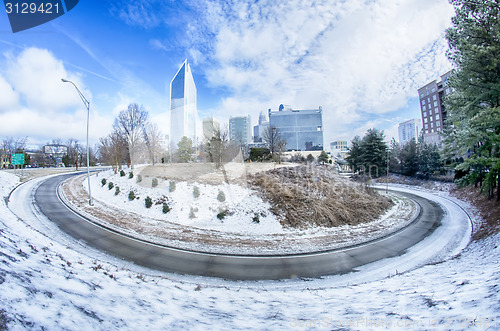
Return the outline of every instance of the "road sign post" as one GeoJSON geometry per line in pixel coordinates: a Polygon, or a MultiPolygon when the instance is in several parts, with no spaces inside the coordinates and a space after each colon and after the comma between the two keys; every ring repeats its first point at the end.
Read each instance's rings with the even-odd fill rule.
{"type": "MultiPolygon", "coordinates": [[[[11,164],[15,166],[20,164],[22,172],[21,176],[23,176],[23,166],[25,163],[25,157],[24,153],[13,153],[11,157],[11,164]]],[[[15,169],[17,168],[15,167],[14,167],[15,169]]]]}

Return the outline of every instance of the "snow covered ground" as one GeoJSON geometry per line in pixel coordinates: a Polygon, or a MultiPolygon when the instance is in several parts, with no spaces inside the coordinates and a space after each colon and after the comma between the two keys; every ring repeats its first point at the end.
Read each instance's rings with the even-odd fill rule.
{"type": "MultiPolygon", "coordinates": [[[[33,329],[62,330],[128,330],[145,329],[152,330],[205,329],[222,330],[343,329],[348,330],[411,329],[494,330],[500,328],[500,271],[498,267],[500,259],[499,235],[471,243],[457,256],[450,258],[456,251],[447,251],[438,259],[435,254],[426,262],[433,262],[407,271],[383,274],[374,266],[378,264],[391,264],[386,261],[375,263],[353,274],[325,277],[321,279],[302,279],[278,281],[238,282],[217,279],[161,273],[139,267],[88,248],[63,234],[45,220],[31,216],[30,201],[21,201],[14,195],[9,206],[22,211],[17,218],[2,200],[0,206],[0,325],[13,330],[33,329]],[[378,274],[369,271],[378,270],[378,274]]],[[[6,197],[19,180],[8,173],[0,172],[0,195],[6,197]]],[[[472,215],[477,228],[480,220],[471,206],[456,201],[472,215]]],[[[38,179],[22,184],[36,187],[38,179]]],[[[424,256],[435,247],[427,247],[424,256]]],[[[449,211],[452,218],[454,213],[450,203],[449,211]]]]}

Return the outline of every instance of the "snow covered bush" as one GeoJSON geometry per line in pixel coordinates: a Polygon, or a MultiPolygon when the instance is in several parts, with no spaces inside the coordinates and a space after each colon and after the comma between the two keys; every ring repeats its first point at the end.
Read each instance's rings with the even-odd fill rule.
{"type": "Polygon", "coordinates": [[[163,203],[162,210],[163,213],[166,214],[171,210],[167,203],[163,203]]]}
{"type": "Polygon", "coordinates": [[[104,177],[101,181],[102,186],[106,185],[107,180],[106,180],[104,177]]]}
{"type": "Polygon", "coordinates": [[[116,186],[115,189],[115,193],[114,193],[116,197],[120,192],[120,190],[118,186],[116,186]]]}
{"type": "Polygon", "coordinates": [[[136,179],[137,183],[143,182],[142,181],[142,175],[137,175],[136,179]]]}
{"type": "Polygon", "coordinates": [[[169,190],[170,192],[174,192],[176,188],[176,182],[174,181],[170,181],[169,184],[169,190]]]}
{"type": "Polygon", "coordinates": [[[217,218],[222,221],[227,215],[228,214],[228,210],[224,210],[220,211],[217,215],[217,218]]]}
{"type": "Polygon", "coordinates": [[[260,218],[259,214],[254,214],[254,216],[252,218],[252,222],[255,223],[260,223],[260,218]]]}
{"type": "Polygon", "coordinates": [[[131,201],[133,201],[135,198],[135,192],[132,190],[131,190],[128,195],[128,199],[131,201]]]}
{"type": "Polygon", "coordinates": [[[125,174],[124,170],[121,170],[120,172],[120,176],[123,177],[125,176],[125,174]]]}
{"type": "Polygon", "coordinates": [[[198,208],[195,208],[191,207],[190,209],[189,218],[192,219],[196,218],[197,217],[195,213],[196,212],[198,212],[198,208]]]}
{"type": "Polygon", "coordinates": [[[130,178],[128,179],[132,179],[134,176],[132,171],[130,172],[128,177],[130,178]]]}
{"type": "Polygon", "coordinates": [[[158,185],[158,180],[157,178],[153,178],[152,181],[152,187],[157,187],[158,185]]]}
{"type": "Polygon", "coordinates": [[[196,186],[194,186],[193,191],[193,197],[195,198],[199,198],[200,196],[200,191],[198,187],[196,186]]]}
{"type": "Polygon", "coordinates": [[[152,199],[148,196],[147,196],[144,201],[145,201],[145,204],[146,208],[151,208],[152,204],[152,199]]]}
{"type": "Polygon", "coordinates": [[[109,182],[108,185],[108,190],[110,190],[114,187],[114,183],[113,182],[109,182]]]}
{"type": "Polygon", "coordinates": [[[217,200],[221,202],[224,202],[226,199],[226,197],[223,191],[221,190],[220,189],[217,196],[217,200]]]}

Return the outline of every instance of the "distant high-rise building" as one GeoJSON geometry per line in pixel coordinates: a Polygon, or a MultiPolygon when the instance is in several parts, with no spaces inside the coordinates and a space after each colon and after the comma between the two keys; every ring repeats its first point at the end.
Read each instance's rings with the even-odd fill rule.
{"type": "Polygon", "coordinates": [[[413,140],[417,141],[421,126],[421,122],[420,119],[413,119],[406,121],[399,124],[398,129],[399,137],[399,141],[400,145],[403,145],[412,140],[413,140]]]}
{"type": "Polygon", "coordinates": [[[252,143],[251,119],[250,115],[246,116],[242,116],[232,117],[229,120],[229,128],[230,140],[235,142],[240,145],[246,145],[252,143]]]}
{"type": "Polygon", "coordinates": [[[212,139],[214,136],[216,131],[220,130],[220,125],[218,121],[212,117],[208,118],[205,118],[202,123],[203,129],[203,140],[206,141],[212,139]]]}
{"type": "Polygon", "coordinates": [[[265,131],[269,126],[269,122],[264,112],[261,112],[259,116],[259,120],[258,125],[254,126],[254,142],[262,142],[262,138],[265,131]]]}
{"type": "Polygon", "coordinates": [[[444,122],[446,118],[446,110],[443,104],[443,97],[451,93],[451,88],[447,85],[447,80],[451,75],[451,71],[441,76],[441,81],[433,81],[418,90],[420,102],[424,139],[425,143],[433,143],[439,145],[440,143],[440,132],[443,128],[444,122]]]}
{"type": "Polygon", "coordinates": [[[348,150],[348,142],[344,140],[339,140],[330,143],[330,148],[332,156],[344,158],[347,154],[348,150]]]}
{"type": "Polygon", "coordinates": [[[273,111],[269,110],[269,126],[277,128],[282,138],[287,141],[286,151],[304,151],[323,150],[323,137],[322,114],[322,109],[321,105],[318,109],[306,110],[293,110],[290,106],[280,105],[278,111],[273,111]]]}
{"type": "Polygon", "coordinates": [[[196,126],[197,122],[197,97],[196,88],[190,67],[186,59],[172,80],[170,84],[170,142],[173,150],[177,149],[177,143],[185,136],[191,139],[194,145],[196,144],[197,138],[196,126]]]}

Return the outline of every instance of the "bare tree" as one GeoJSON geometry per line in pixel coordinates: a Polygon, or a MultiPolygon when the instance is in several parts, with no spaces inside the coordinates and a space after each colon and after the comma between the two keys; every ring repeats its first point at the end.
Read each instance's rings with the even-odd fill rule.
{"type": "Polygon", "coordinates": [[[152,123],[147,123],[144,128],[144,133],[145,137],[148,143],[149,157],[153,165],[160,161],[165,151],[165,141],[163,133],[159,129],[157,125],[152,123]]]}
{"type": "Polygon", "coordinates": [[[144,141],[143,136],[143,127],[148,123],[148,113],[143,106],[133,103],[129,105],[127,110],[121,111],[115,120],[114,125],[115,131],[121,135],[128,143],[128,149],[132,170],[134,165],[139,159],[144,141]]]}
{"type": "Polygon", "coordinates": [[[225,161],[227,161],[234,152],[232,147],[237,147],[232,144],[229,138],[229,132],[227,128],[223,129],[215,129],[213,135],[210,140],[207,141],[205,145],[205,150],[207,151],[210,161],[210,162],[214,162],[217,168],[221,167],[225,161]]]}
{"type": "Polygon", "coordinates": [[[129,156],[128,147],[129,145],[127,141],[119,131],[113,129],[113,132],[106,137],[100,139],[100,144],[98,148],[101,158],[106,162],[112,165],[115,175],[120,168],[123,162],[128,162],[128,154],[129,156]]]}
{"type": "Polygon", "coordinates": [[[271,153],[278,161],[278,163],[281,163],[281,155],[286,149],[287,144],[286,140],[282,138],[281,134],[277,128],[273,126],[269,126],[264,130],[263,135],[263,140],[271,152],[271,153]]]}

